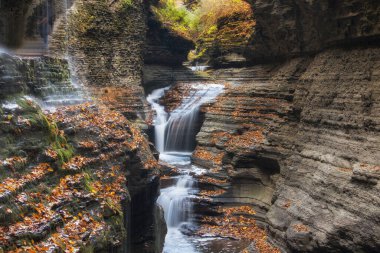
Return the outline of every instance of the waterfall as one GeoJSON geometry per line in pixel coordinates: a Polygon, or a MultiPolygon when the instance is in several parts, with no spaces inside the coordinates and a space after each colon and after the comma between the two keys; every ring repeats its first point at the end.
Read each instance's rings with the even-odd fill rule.
{"type": "Polygon", "coordinates": [[[189,67],[192,71],[197,72],[202,72],[206,71],[209,67],[210,66],[204,65],[200,65],[199,66],[198,61],[195,66],[191,66],[189,67]]]}
{"type": "MultiPolygon", "coordinates": [[[[28,90],[28,94],[16,94],[20,97],[23,97],[33,101],[40,105],[43,109],[51,111],[61,106],[80,104],[91,100],[84,87],[76,83],[71,76],[70,71],[69,62],[63,59],[54,59],[47,57],[35,57],[21,58],[0,48],[0,60],[5,59],[11,63],[9,69],[5,68],[2,75],[17,76],[19,80],[19,83],[14,84],[7,82],[11,85],[22,86],[24,90],[28,90]],[[14,66],[22,66],[22,70],[19,69],[14,66]]],[[[16,103],[18,96],[10,96],[6,103],[11,105],[16,103]]]]}
{"type": "Polygon", "coordinates": [[[155,143],[157,148],[160,153],[177,152],[193,152],[196,132],[196,126],[199,122],[199,111],[201,106],[214,100],[223,90],[225,86],[218,84],[195,84],[191,87],[189,95],[185,97],[179,107],[172,111],[169,116],[164,107],[160,105],[158,100],[163,96],[168,87],[155,90],[147,97],[148,102],[152,105],[152,109],[157,113],[154,121],[155,129],[155,143]]]}
{"type": "Polygon", "coordinates": [[[40,104],[44,109],[53,110],[58,107],[83,103],[90,100],[83,86],[77,84],[72,77],[70,67],[70,62],[67,60],[63,60],[56,64],[48,59],[44,58],[36,58],[28,60],[31,66],[34,66],[34,70],[36,74],[35,80],[35,84],[33,87],[33,92],[40,100],[40,104]]]}
{"type": "Polygon", "coordinates": [[[196,186],[196,182],[192,175],[195,174],[205,173],[203,170],[191,164],[191,155],[195,145],[195,139],[199,118],[200,108],[203,104],[211,102],[223,91],[224,86],[219,84],[193,84],[188,95],[184,98],[179,106],[170,113],[165,112],[165,107],[159,104],[160,99],[170,87],[155,90],[146,98],[156,113],[154,121],[155,131],[155,141],[156,147],[160,153],[160,159],[176,167],[180,173],[176,180],[174,185],[161,189],[161,194],[156,202],[163,207],[165,219],[168,227],[168,233],[165,240],[164,253],[191,253],[198,252],[195,248],[181,232],[180,230],[182,225],[191,225],[193,208],[191,199],[197,191],[196,186]]]}
{"type": "Polygon", "coordinates": [[[165,88],[163,88],[155,90],[147,97],[147,101],[151,104],[152,108],[156,113],[156,117],[153,123],[154,123],[155,129],[155,142],[157,150],[161,153],[165,152],[164,151],[165,130],[167,121],[168,115],[166,112],[164,107],[160,105],[158,100],[164,95],[165,91],[169,89],[169,87],[165,88]]]}
{"type": "Polygon", "coordinates": [[[164,209],[165,213],[165,218],[168,228],[179,226],[182,222],[187,222],[190,216],[192,209],[191,203],[188,198],[189,196],[189,191],[193,190],[194,183],[193,178],[188,175],[179,178],[175,186],[169,187],[163,190],[158,201],[164,209]]]}

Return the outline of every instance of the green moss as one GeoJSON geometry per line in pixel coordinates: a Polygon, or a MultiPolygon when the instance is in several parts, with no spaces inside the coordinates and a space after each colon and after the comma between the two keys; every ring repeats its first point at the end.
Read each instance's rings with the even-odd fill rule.
{"type": "Polygon", "coordinates": [[[94,180],[89,172],[84,172],[84,186],[86,190],[90,192],[94,192],[94,189],[92,185],[94,181],[94,180]]]}
{"type": "Polygon", "coordinates": [[[163,0],[158,7],[151,7],[154,13],[162,23],[179,34],[189,39],[194,39],[194,35],[198,28],[200,20],[198,16],[194,13],[183,6],[178,6],[175,0],[163,0]]]}
{"type": "Polygon", "coordinates": [[[124,0],[122,1],[123,7],[132,7],[134,3],[134,0],[124,0]]]}
{"type": "Polygon", "coordinates": [[[184,5],[175,0],[160,0],[159,5],[153,8],[153,12],[158,20],[165,26],[181,36],[191,40],[196,44],[197,51],[189,54],[189,60],[194,61],[199,60],[206,61],[216,57],[215,50],[215,46],[220,47],[220,53],[225,53],[233,52],[235,48],[243,47],[249,43],[253,32],[255,24],[251,6],[245,0],[201,0],[189,5],[184,5]],[[204,49],[208,50],[205,53],[204,49]]]}
{"type": "Polygon", "coordinates": [[[83,246],[83,249],[82,247],[80,252],[85,253],[91,253],[95,252],[95,249],[93,245],[91,244],[83,246]]]}
{"type": "Polygon", "coordinates": [[[28,119],[31,125],[35,126],[40,127],[45,130],[48,134],[48,138],[50,143],[50,148],[57,153],[58,162],[58,166],[61,167],[65,163],[69,161],[74,155],[74,151],[73,147],[69,144],[62,131],[60,131],[56,123],[48,119],[48,118],[36,104],[28,100],[24,99],[20,99],[16,102],[23,110],[25,113],[24,118],[28,119]]]}
{"type": "Polygon", "coordinates": [[[211,26],[207,31],[207,34],[210,35],[218,31],[218,29],[217,25],[215,25],[211,26]]]}

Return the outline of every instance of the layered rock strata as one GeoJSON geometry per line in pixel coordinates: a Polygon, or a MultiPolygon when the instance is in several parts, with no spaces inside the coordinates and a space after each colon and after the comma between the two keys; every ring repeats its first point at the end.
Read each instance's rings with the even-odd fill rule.
{"type": "Polygon", "coordinates": [[[62,19],[53,35],[50,53],[54,55],[68,55],[72,66],[73,74],[77,81],[88,87],[94,96],[107,99],[103,101],[111,108],[116,109],[130,119],[142,122],[144,118],[144,114],[147,109],[142,84],[143,50],[145,46],[146,26],[146,13],[143,1],[101,1],[96,0],[88,1],[81,1],[77,0],[68,12],[67,25],[65,19],[62,19]],[[65,30],[70,31],[67,35],[65,30]]]}
{"type": "Polygon", "coordinates": [[[14,98],[21,95],[32,95],[42,100],[45,99],[55,91],[61,94],[72,91],[74,88],[71,82],[71,75],[69,69],[67,60],[63,59],[57,59],[49,57],[34,58],[22,59],[11,56],[5,53],[0,53],[0,99],[14,98]]]}
{"type": "Polygon", "coordinates": [[[28,60],[1,55],[0,78],[3,92],[0,98],[1,135],[0,162],[1,173],[0,196],[0,249],[7,252],[29,251],[33,252],[62,251],[72,251],[123,252],[133,248],[133,243],[138,242],[132,235],[145,235],[144,241],[154,240],[154,236],[148,232],[153,224],[154,204],[158,189],[158,165],[146,137],[140,133],[140,129],[121,114],[101,104],[87,103],[69,107],[61,107],[53,114],[41,111],[34,101],[29,98],[25,101],[24,95],[38,95],[39,87],[51,82],[52,87],[69,79],[67,61],[48,58],[28,60]]]}
{"type": "Polygon", "coordinates": [[[252,32],[255,28],[255,21],[252,12],[241,10],[241,13],[236,12],[220,18],[210,30],[201,35],[195,44],[197,45],[193,62],[203,62],[214,67],[220,68],[233,66],[237,67],[246,65],[249,60],[246,56],[246,51],[251,49],[252,32]]]}
{"type": "Polygon", "coordinates": [[[329,50],[314,57],[298,58],[282,64],[246,69],[219,71],[221,77],[232,80],[237,85],[231,85],[215,104],[205,108],[205,122],[197,137],[198,147],[194,154],[194,162],[211,169],[204,179],[209,190],[224,190],[211,194],[214,203],[254,204],[258,212],[257,218],[265,224],[272,238],[285,250],[303,252],[331,251],[338,252],[375,252],[379,245],[378,196],[379,162],[380,158],[379,141],[379,77],[377,69],[380,62],[378,48],[358,48],[349,50],[341,49],[329,50]],[[255,73],[255,78],[249,81],[240,79],[239,75],[246,72],[255,73]]]}
{"type": "Polygon", "coordinates": [[[256,26],[253,37],[250,50],[246,50],[246,56],[253,61],[268,60],[275,60],[279,58],[286,58],[290,56],[317,52],[331,46],[342,45],[356,43],[368,43],[374,40],[378,40],[380,33],[380,22],[379,18],[380,8],[380,2],[369,0],[360,1],[356,0],[342,1],[329,0],[317,1],[295,1],[291,0],[277,1],[257,0],[259,1],[251,1],[256,21],[256,26]]]}

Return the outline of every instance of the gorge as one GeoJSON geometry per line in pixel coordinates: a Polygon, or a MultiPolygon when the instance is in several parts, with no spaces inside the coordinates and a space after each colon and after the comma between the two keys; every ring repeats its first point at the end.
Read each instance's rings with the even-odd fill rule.
{"type": "Polygon", "coordinates": [[[380,2],[371,0],[308,0],[198,0],[194,1],[154,0],[2,0],[0,4],[0,206],[0,252],[164,252],[168,253],[281,252],[378,252],[380,247],[380,200],[379,196],[380,158],[380,2]]]}

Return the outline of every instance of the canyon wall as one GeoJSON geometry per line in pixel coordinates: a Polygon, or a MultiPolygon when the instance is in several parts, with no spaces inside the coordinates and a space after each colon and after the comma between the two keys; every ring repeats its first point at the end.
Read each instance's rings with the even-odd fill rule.
{"type": "MultiPolygon", "coordinates": [[[[68,1],[68,6],[62,6],[64,1],[53,1],[62,15],[62,8],[68,8],[66,15],[58,16],[49,39],[49,56],[30,60],[19,60],[6,55],[1,56],[1,99],[11,99],[12,105],[25,95],[34,95],[45,102],[45,90],[61,93],[61,85],[71,85],[71,81],[83,84],[92,96],[93,102],[60,109],[54,114],[44,115],[33,102],[26,102],[33,110],[33,117],[50,118],[46,125],[37,120],[36,125],[23,118],[30,114],[28,108],[4,108],[0,111],[5,137],[0,139],[6,148],[1,158],[1,168],[6,170],[0,192],[5,194],[1,202],[1,249],[7,251],[11,249],[46,251],[47,247],[56,250],[71,250],[76,249],[101,252],[122,252],[133,250],[136,244],[151,251],[160,252],[163,243],[158,242],[155,249],[154,215],[159,215],[154,206],[158,191],[158,163],[152,153],[154,149],[136,126],[145,127],[146,103],[142,83],[143,50],[145,46],[146,18],[145,4],[141,1],[77,1],[68,1]],[[70,148],[56,155],[49,150],[50,126],[54,126],[70,148]],[[52,203],[43,203],[35,208],[36,194],[46,192],[46,199],[52,203]],[[25,195],[28,199],[13,205],[11,200],[25,195]],[[71,155],[66,161],[60,161],[62,155],[71,155]],[[6,143],[11,136],[15,137],[15,143],[6,143]],[[85,227],[87,234],[75,228],[85,227]],[[43,140],[42,145],[36,145],[39,140],[43,140]],[[46,159],[47,154],[55,157],[46,159]],[[36,186],[42,182],[42,188],[36,186]],[[29,199],[29,190],[33,193],[29,199]],[[40,219],[45,214],[46,219],[40,219]],[[7,187],[6,182],[12,183],[7,187]],[[59,237],[70,238],[64,240],[59,237]]],[[[161,238],[166,234],[160,223],[161,238]]]]}
{"type": "MultiPolygon", "coordinates": [[[[155,188],[153,179],[157,176],[156,161],[151,152],[149,144],[138,128],[119,113],[111,110],[100,104],[88,103],[66,107],[59,107],[52,113],[42,111],[36,103],[46,101],[44,94],[45,88],[60,90],[60,85],[71,81],[67,60],[48,58],[21,59],[4,54],[0,54],[0,126],[0,171],[0,250],[7,252],[12,250],[26,252],[68,251],[125,252],[131,248],[131,234],[134,211],[133,207],[134,197],[136,184],[145,189],[155,195],[157,191],[157,183],[155,188]]],[[[150,203],[154,203],[154,196],[149,196],[150,203]]],[[[139,224],[139,230],[145,225],[139,224]]]]}
{"type": "Polygon", "coordinates": [[[96,0],[88,1],[77,0],[68,11],[68,19],[62,19],[56,26],[50,42],[50,54],[57,56],[69,56],[74,76],[77,82],[83,83],[91,92],[94,96],[99,98],[111,108],[119,111],[133,121],[144,124],[145,113],[147,110],[144,93],[141,84],[142,80],[143,52],[145,45],[146,21],[146,7],[143,1],[100,1],[96,0]]]}
{"type": "MultiPolygon", "coordinates": [[[[142,85],[142,72],[144,61],[144,54],[146,38],[147,6],[144,1],[83,1],[77,0],[68,12],[67,23],[62,22],[53,35],[51,43],[51,51],[57,55],[67,54],[70,60],[75,80],[84,84],[93,96],[110,109],[121,113],[128,119],[138,124],[140,128],[145,128],[146,113],[149,109],[145,100],[145,95],[142,85]],[[62,37],[66,29],[68,32],[66,42],[62,37]]],[[[145,161],[139,156],[137,161],[133,163],[133,169],[129,170],[128,181],[128,188],[131,195],[130,237],[132,244],[132,248],[145,246],[154,247],[154,206],[158,193],[158,175],[144,169],[145,163],[158,167],[155,160],[145,161]]],[[[152,155],[151,147],[145,150],[146,154],[140,154],[147,156],[152,155]]],[[[155,252],[161,249],[150,249],[155,252]]]]}
{"type": "Polygon", "coordinates": [[[380,32],[380,22],[379,18],[380,4],[378,1],[368,0],[360,1],[356,0],[340,1],[335,0],[309,1],[298,1],[291,0],[279,1],[256,0],[258,1],[251,1],[256,21],[256,27],[254,35],[252,38],[252,47],[246,51],[248,57],[254,61],[267,60],[317,52],[331,46],[358,43],[368,43],[379,38],[380,32]]]}
{"type": "Polygon", "coordinates": [[[25,26],[28,11],[33,1],[32,0],[24,1],[14,1],[6,0],[0,2],[0,45],[8,46],[13,48],[22,45],[25,34],[26,27],[25,26]]]}
{"type": "Polygon", "coordinates": [[[205,117],[203,127],[197,136],[198,146],[192,157],[195,163],[209,168],[208,173],[200,179],[200,187],[207,190],[210,199],[201,201],[196,207],[201,215],[218,215],[216,206],[250,204],[256,205],[256,218],[267,230],[272,241],[284,250],[292,252],[376,252],[380,245],[379,230],[379,197],[380,147],[379,129],[380,81],[379,77],[380,51],[377,45],[379,34],[379,3],[374,1],[256,1],[253,6],[257,24],[251,50],[247,56],[252,62],[266,60],[268,64],[251,67],[223,69],[211,71],[214,81],[227,83],[226,90],[213,105],[204,107],[205,117]]]}
{"type": "Polygon", "coordinates": [[[313,57],[300,58],[275,66],[263,66],[244,69],[221,70],[218,77],[238,85],[227,88],[226,92],[211,106],[206,108],[205,122],[197,137],[198,145],[193,158],[194,162],[211,169],[203,180],[216,189],[226,189],[225,193],[213,198],[214,203],[255,204],[263,213],[258,212],[258,219],[264,221],[273,239],[282,247],[291,251],[310,251],[375,252],[379,245],[378,197],[379,161],[380,157],[379,142],[379,83],[378,68],[380,61],[378,48],[341,49],[329,50],[313,57]],[[248,73],[252,78],[247,79],[242,78],[248,73]]]}

